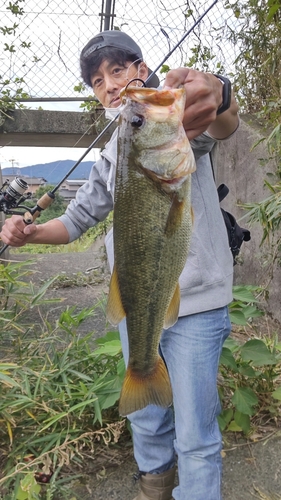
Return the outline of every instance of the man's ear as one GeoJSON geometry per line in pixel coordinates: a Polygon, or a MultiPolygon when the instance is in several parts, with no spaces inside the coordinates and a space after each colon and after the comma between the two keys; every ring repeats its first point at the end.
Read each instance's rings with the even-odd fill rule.
{"type": "Polygon", "coordinates": [[[142,79],[142,80],[146,80],[148,76],[148,68],[145,62],[142,61],[139,65],[138,70],[138,77],[142,79]]]}

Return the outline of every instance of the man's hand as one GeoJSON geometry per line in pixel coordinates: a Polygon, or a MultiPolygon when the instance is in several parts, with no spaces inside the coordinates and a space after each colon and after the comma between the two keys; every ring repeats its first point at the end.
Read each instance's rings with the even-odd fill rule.
{"type": "Polygon", "coordinates": [[[6,220],[1,232],[0,235],[1,238],[4,243],[16,247],[20,247],[28,243],[37,230],[37,226],[34,224],[26,225],[23,220],[22,216],[13,215],[12,217],[6,220]]]}
{"type": "Polygon", "coordinates": [[[174,70],[169,71],[166,77],[164,88],[176,88],[183,85],[186,91],[186,102],[183,123],[187,136],[189,140],[193,139],[203,132],[207,130],[216,138],[220,139],[228,136],[237,128],[238,122],[238,107],[233,97],[230,108],[217,117],[217,111],[222,102],[222,84],[220,80],[210,73],[205,73],[195,70],[187,68],[179,68],[174,70]]]}

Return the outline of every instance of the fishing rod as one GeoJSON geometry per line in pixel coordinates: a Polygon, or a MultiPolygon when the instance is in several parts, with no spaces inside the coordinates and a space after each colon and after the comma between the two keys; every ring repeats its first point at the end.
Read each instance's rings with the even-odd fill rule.
{"type": "MultiPolygon", "coordinates": [[[[7,214],[12,214],[23,215],[23,220],[27,225],[32,224],[42,211],[49,207],[55,198],[55,193],[76,168],[104,135],[110,127],[117,119],[119,116],[119,112],[105,127],[68,172],[62,179],[53,189],[46,193],[38,200],[36,205],[32,208],[27,207],[21,204],[31,197],[31,193],[24,194],[28,187],[26,183],[23,179],[17,178],[9,185],[6,181],[0,190],[0,210],[7,214]]],[[[179,41],[167,54],[160,63],[144,82],[146,85],[167,60],[202,20],[219,0],[215,0],[197,20],[189,30],[185,32],[185,33],[179,41]]],[[[5,244],[0,251],[1,256],[9,246],[9,245],[5,244]]]]}

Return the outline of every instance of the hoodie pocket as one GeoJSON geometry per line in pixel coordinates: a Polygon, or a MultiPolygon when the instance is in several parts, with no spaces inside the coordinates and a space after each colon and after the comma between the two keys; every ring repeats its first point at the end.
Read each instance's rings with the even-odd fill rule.
{"type": "Polygon", "coordinates": [[[203,279],[201,271],[197,254],[191,248],[188,255],[186,264],[181,274],[179,279],[180,289],[183,290],[192,288],[203,285],[203,279]]]}

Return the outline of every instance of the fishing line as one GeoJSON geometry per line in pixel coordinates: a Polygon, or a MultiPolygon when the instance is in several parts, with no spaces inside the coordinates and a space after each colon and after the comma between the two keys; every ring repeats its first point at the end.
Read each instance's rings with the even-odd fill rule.
{"type": "MultiPolygon", "coordinates": [[[[116,121],[120,113],[118,113],[105,127],[102,131],[90,145],[82,155],[79,160],[77,160],[73,166],[57,185],[50,191],[46,193],[38,200],[37,205],[24,214],[23,219],[26,224],[30,224],[40,215],[41,211],[45,210],[53,201],[55,197],[55,193],[63,183],[71,174],[87,155],[104,135],[115,121],[116,121]]],[[[168,59],[202,20],[214,6],[219,0],[215,0],[197,20],[193,25],[182,37],[179,41],[168,53],[161,62],[155,69],[147,78],[144,83],[147,84],[168,59]]],[[[0,251],[0,256],[7,249],[9,245],[7,243],[0,251]]]]}
{"type": "Polygon", "coordinates": [[[140,78],[133,78],[135,79],[131,79],[128,83],[125,88],[125,92],[129,86],[132,82],[138,81],[141,82],[143,87],[147,87],[146,85],[146,81],[145,81],[140,78]]]}

